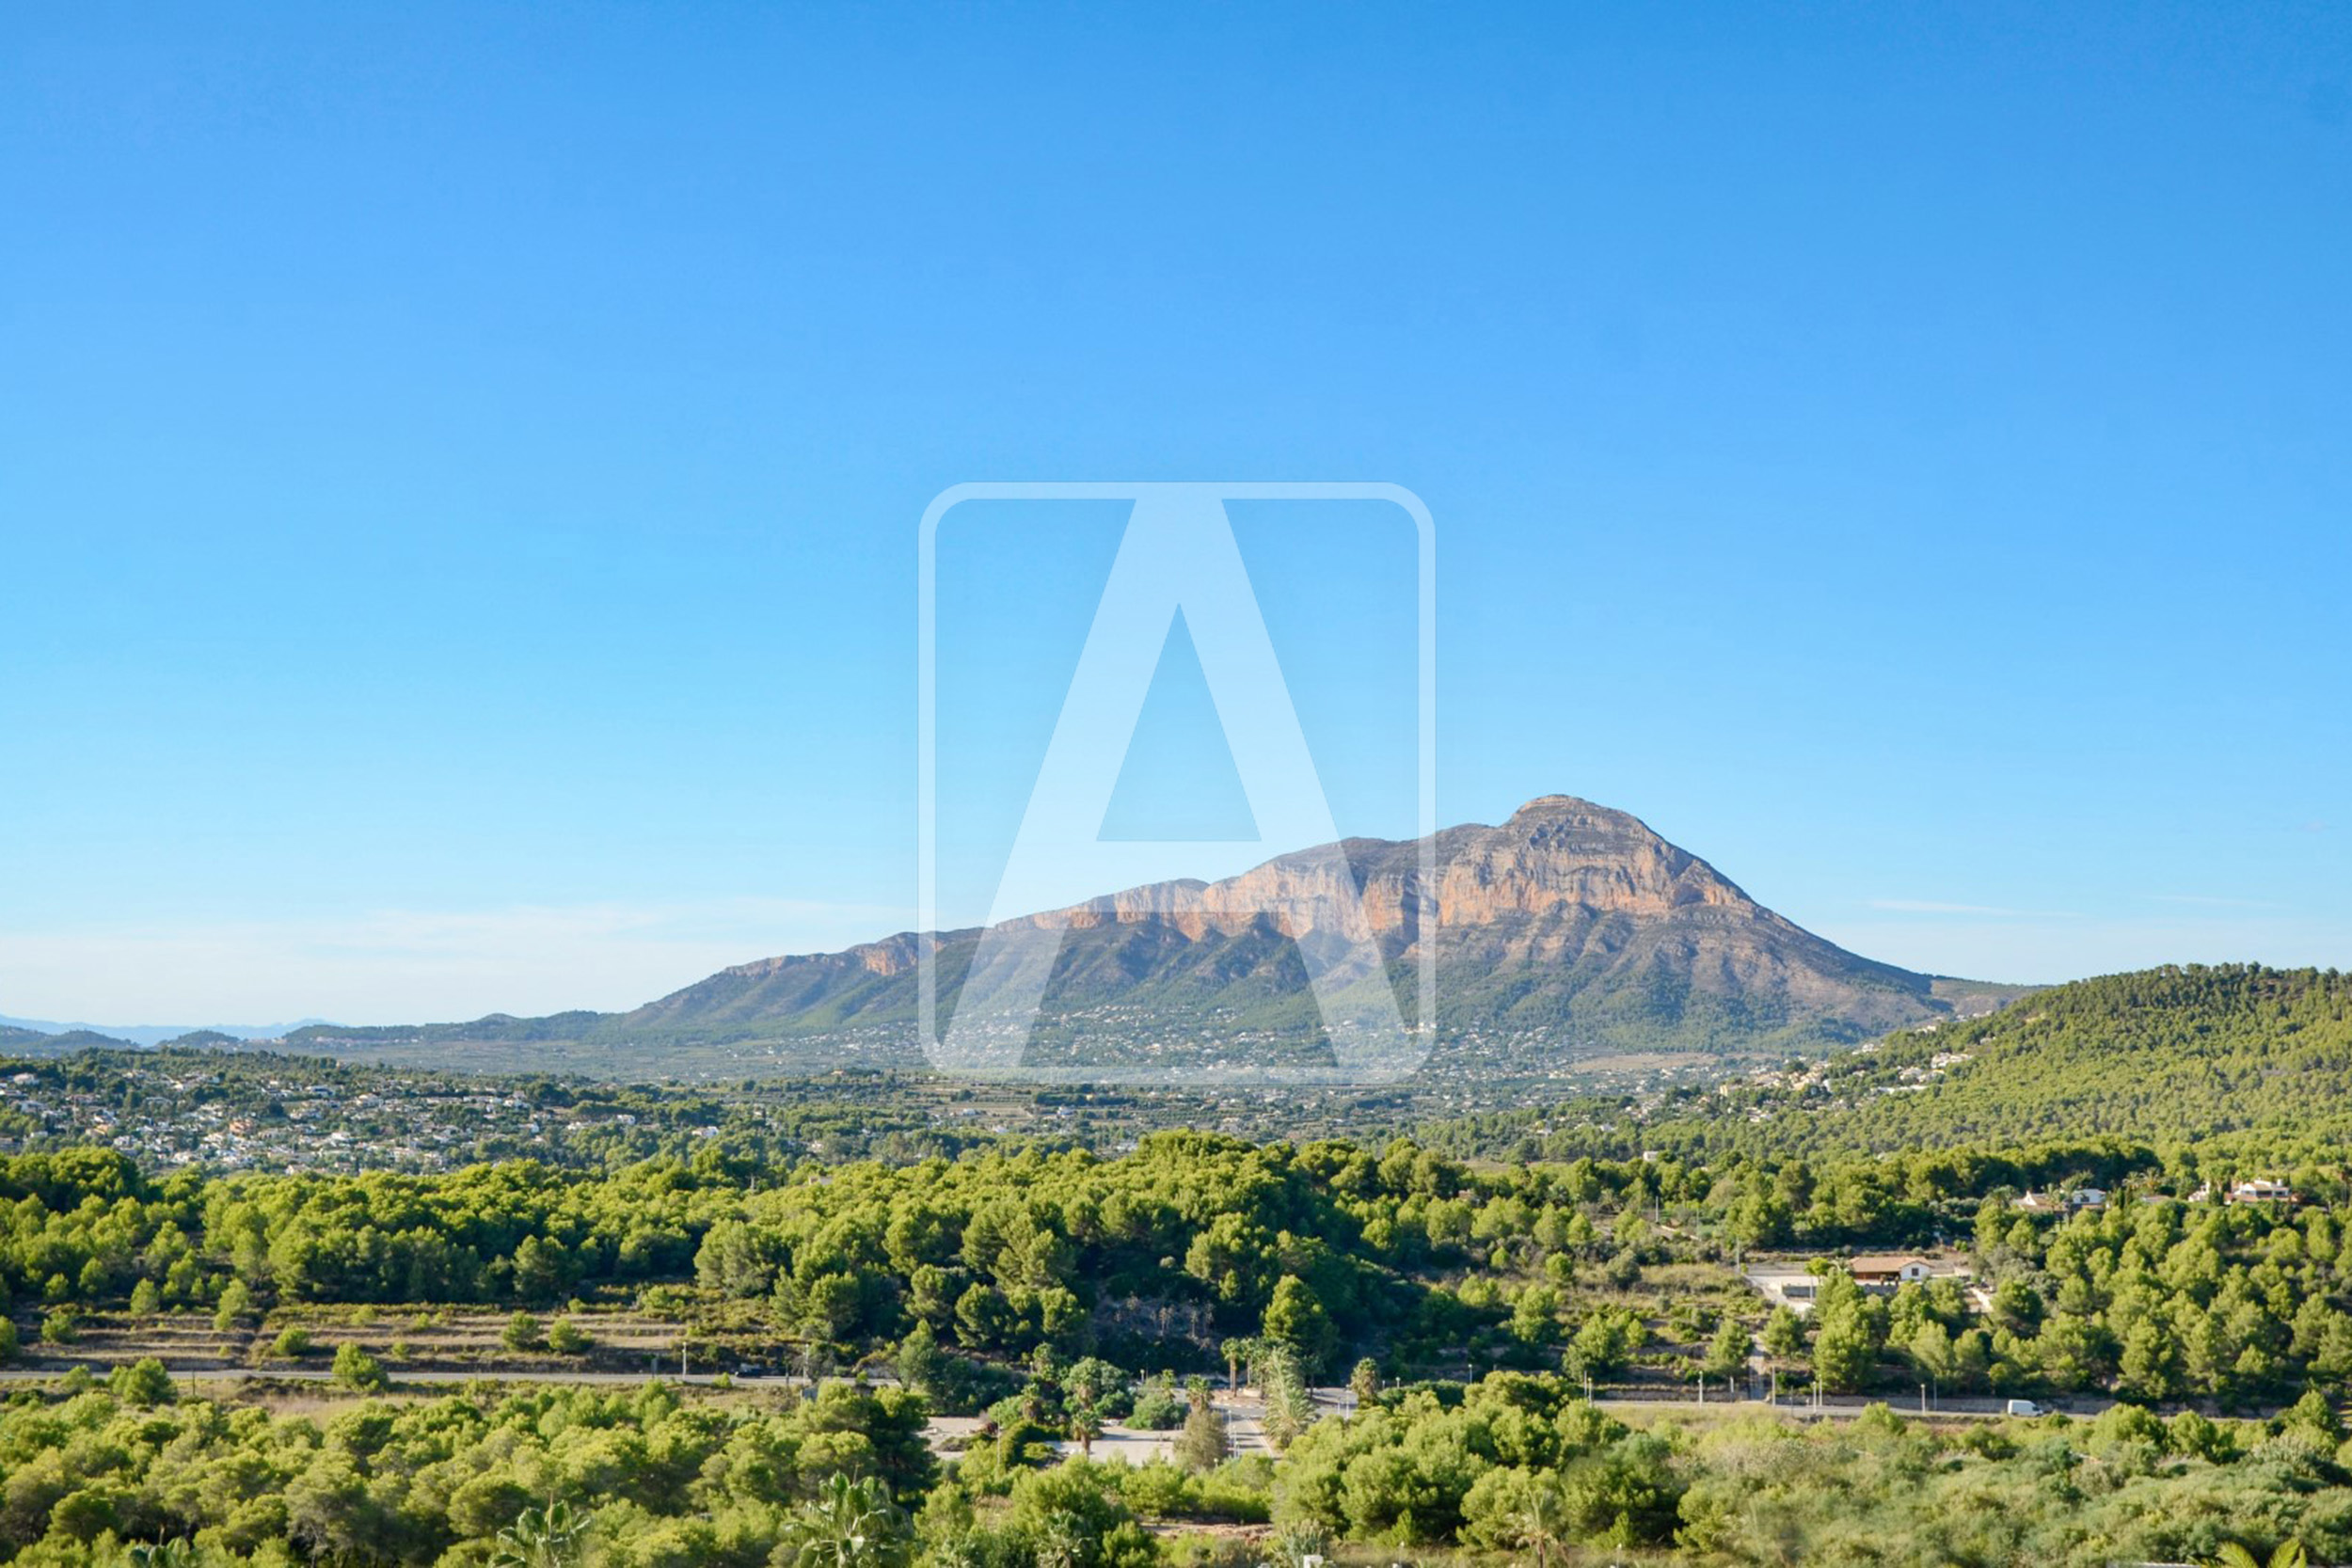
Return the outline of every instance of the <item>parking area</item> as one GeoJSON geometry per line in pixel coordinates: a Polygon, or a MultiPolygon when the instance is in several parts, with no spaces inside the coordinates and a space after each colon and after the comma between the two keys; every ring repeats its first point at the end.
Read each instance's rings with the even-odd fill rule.
{"type": "Polygon", "coordinates": [[[1800,1316],[1809,1315],[1814,1307],[1820,1280],[1800,1264],[1754,1264],[1742,1270],[1742,1277],[1770,1304],[1775,1307],[1786,1307],[1800,1316]]]}

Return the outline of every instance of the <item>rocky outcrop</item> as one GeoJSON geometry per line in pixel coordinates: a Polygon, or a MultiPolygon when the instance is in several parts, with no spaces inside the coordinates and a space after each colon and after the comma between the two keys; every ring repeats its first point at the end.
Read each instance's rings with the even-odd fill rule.
{"type": "Polygon", "coordinates": [[[924,952],[937,947],[937,938],[909,933],[901,933],[872,942],[856,945],[834,955],[775,957],[724,969],[720,976],[756,981],[789,972],[793,967],[825,959],[860,967],[876,975],[890,976],[914,969],[924,952]]]}

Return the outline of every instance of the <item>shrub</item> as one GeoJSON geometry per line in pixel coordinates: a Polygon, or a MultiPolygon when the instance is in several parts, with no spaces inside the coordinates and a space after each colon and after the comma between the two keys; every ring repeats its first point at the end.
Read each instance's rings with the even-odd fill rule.
{"type": "Polygon", "coordinates": [[[501,1336],[502,1341],[507,1348],[519,1352],[538,1349],[546,1342],[540,1322],[535,1316],[525,1310],[517,1310],[510,1319],[501,1336]]]}
{"type": "Polygon", "coordinates": [[[1223,1418],[1205,1397],[1194,1401],[1184,1421],[1180,1434],[1174,1443],[1174,1456],[1177,1463],[1189,1472],[1200,1473],[1213,1469],[1232,1455],[1232,1447],[1223,1418]]]}
{"type": "Polygon", "coordinates": [[[376,1392],[388,1387],[390,1380],[382,1366],[358,1343],[346,1342],[339,1346],[334,1356],[332,1371],[335,1381],[347,1387],[363,1392],[376,1392]]]}
{"type": "Polygon", "coordinates": [[[1136,1392],[1126,1424],[1140,1430],[1158,1431],[1173,1430],[1183,1424],[1188,1408],[1187,1402],[1168,1376],[1161,1374],[1146,1381],[1136,1392]]]}
{"type": "Polygon", "coordinates": [[[217,1304],[214,1321],[215,1329],[224,1333],[231,1331],[246,1315],[249,1314],[253,1307],[251,1291],[243,1280],[232,1278],[222,1291],[217,1304]]]}
{"type": "Polygon", "coordinates": [[[177,1391],[172,1377],[158,1359],[150,1357],[115,1369],[108,1378],[109,1391],[126,1403],[145,1407],[174,1402],[177,1391]]]}

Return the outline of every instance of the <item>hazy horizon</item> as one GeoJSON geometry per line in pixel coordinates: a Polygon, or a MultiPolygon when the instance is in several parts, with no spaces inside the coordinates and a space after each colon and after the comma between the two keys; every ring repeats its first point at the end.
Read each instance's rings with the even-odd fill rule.
{"type": "MultiPolygon", "coordinates": [[[[830,945],[745,952],[728,951],[698,971],[675,974],[642,993],[611,1003],[593,1005],[572,1000],[524,1007],[500,1006],[448,1013],[388,1013],[377,1016],[333,1016],[312,1013],[280,1025],[234,1024],[217,1021],[172,1023],[112,1022],[99,1022],[73,1013],[54,1018],[0,1015],[0,1023],[41,1028],[56,1033],[83,1027],[151,1043],[168,1035],[213,1028],[252,1038],[268,1037],[286,1029],[319,1023],[364,1026],[386,1024],[467,1022],[493,1014],[533,1016],[580,1009],[620,1013],[691,985],[728,967],[787,954],[833,952],[901,934],[915,927],[904,923],[866,931],[830,945]]],[[[2113,965],[2070,973],[2042,974],[1968,971],[1898,958],[1845,940],[1831,932],[1816,931],[1862,957],[1897,964],[1922,974],[1984,981],[2042,985],[2174,963],[2261,962],[2279,967],[2305,967],[2299,964],[2275,962],[2257,953],[2192,958],[2147,959],[2135,953],[2113,965]]],[[[1931,932],[1937,920],[1965,921],[1987,916],[2018,921],[2010,929],[2022,932],[2058,928],[2049,924],[2073,918],[2064,911],[2003,911],[1882,900],[1890,915],[1912,917],[1900,922],[1890,921],[1885,929],[1891,932],[1931,932]]],[[[496,926],[486,919],[452,944],[469,959],[479,961],[486,946],[480,936],[496,926]]],[[[2215,922],[2209,929],[2217,938],[2224,929],[2242,935],[2242,926],[2215,922]]],[[[561,987],[570,982],[571,972],[566,968],[550,982],[561,987]]],[[[1510,816],[1506,812],[1491,819],[1497,824],[1510,816]]],[[[959,928],[958,924],[943,923],[941,930],[959,928]]],[[[2184,920],[2182,928],[2195,930],[2195,923],[2184,920]]],[[[553,919],[556,911],[531,911],[553,919]]],[[[2320,962],[2310,967],[2333,968],[2337,965],[2320,962]]],[[[711,939],[713,952],[722,951],[716,939],[711,939]]],[[[1931,940],[1920,945],[1932,949],[1931,940]]]]}

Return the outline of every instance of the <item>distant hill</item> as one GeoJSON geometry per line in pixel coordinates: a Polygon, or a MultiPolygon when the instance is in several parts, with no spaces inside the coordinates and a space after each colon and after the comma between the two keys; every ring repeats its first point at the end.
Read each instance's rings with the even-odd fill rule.
{"type": "Polygon", "coordinates": [[[87,1049],[114,1049],[135,1048],[134,1041],[80,1028],[53,1033],[11,1025],[0,1025],[0,1050],[13,1055],[27,1056],[56,1055],[87,1049]]]}
{"type": "Polygon", "coordinates": [[[186,1049],[221,1050],[241,1047],[246,1042],[244,1037],[215,1030],[206,1029],[194,1031],[160,1041],[160,1046],[186,1049]]]}
{"type": "MultiPolygon", "coordinates": [[[[1275,904],[1312,923],[1348,878],[1393,975],[1406,981],[1426,942],[1438,960],[1439,1050],[1496,1070],[1536,1075],[1627,1056],[1737,1059],[1822,1051],[1903,1027],[1990,1009],[2024,990],[1924,975],[1856,956],[1766,910],[1711,866],[1626,814],[1564,795],[1533,800],[1501,826],[1465,825],[1436,835],[1436,883],[1422,885],[1421,843],[1359,839],[1279,858],[1221,883],[1166,883],[1106,895],[1054,916],[1069,927],[1024,1072],[1081,1077],[1211,1037],[1292,1059],[1327,1049],[1295,942],[1257,909],[1275,904]]],[[[970,929],[931,936],[909,933],[832,954],[772,958],[729,969],[630,1012],[367,1029],[324,1026],[293,1032],[290,1047],[452,1060],[452,1048],[472,1048],[486,1066],[543,1065],[655,1075],[683,1063],[919,1065],[917,965],[926,950],[937,953],[943,1013],[950,1012],[981,933],[970,929]]]]}

